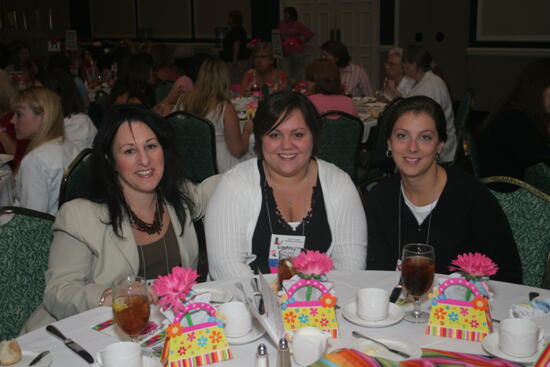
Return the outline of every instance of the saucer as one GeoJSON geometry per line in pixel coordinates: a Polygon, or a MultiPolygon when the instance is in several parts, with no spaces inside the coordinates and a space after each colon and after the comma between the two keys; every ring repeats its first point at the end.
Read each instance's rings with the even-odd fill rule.
{"type": "Polygon", "coordinates": [[[483,349],[490,354],[497,357],[517,363],[526,364],[535,363],[540,355],[544,349],[544,340],[541,340],[539,343],[537,352],[530,356],[524,357],[520,357],[514,356],[507,354],[500,349],[499,344],[498,336],[498,332],[490,334],[483,340],[482,345],[483,349]]]}
{"type": "Polygon", "coordinates": [[[376,321],[371,321],[362,319],[357,315],[356,306],[356,302],[354,301],[344,306],[342,310],[344,318],[353,323],[361,326],[377,328],[389,326],[394,324],[402,320],[404,316],[404,312],[401,307],[398,306],[393,303],[389,303],[389,310],[388,315],[385,319],[376,321]]]}
{"type": "Polygon", "coordinates": [[[252,324],[252,328],[249,333],[241,337],[230,337],[226,336],[227,340],[230,345],[238,345],[247,344],[258,339],[264,335],[265,331],[262,326],[258,321],[254,319],[252,324]]]}
{"type": "MultiPolygon", "coordinates": [[[[159,359],[154,358],[150,357],[144,355],[143,357],[142,355],[142,367],[162,367],[162,364],[159,359]]],[[[94,367],[102,367],[102,365],[100,365],[97,361],[91,366],[94,367]]]]}

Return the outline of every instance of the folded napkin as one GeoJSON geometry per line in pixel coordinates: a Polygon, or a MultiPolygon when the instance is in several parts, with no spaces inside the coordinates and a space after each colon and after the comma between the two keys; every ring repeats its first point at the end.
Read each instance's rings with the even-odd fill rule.
{"type": "Polygon", "coordinates": [[[434,349],[422,348],[422,358],[396,362],[381,358],[372,357],[353,349],[345,348],[325,355],[319,360],[308,367],[412,367],[461,366],[468,367],[472,366],[491,367],[519,367],[520,365],[495,357],[453,352],[434,349]]]}
{"type": "Polygon", "coordinates": [[[524,302],[513,305],[510,311],[510,317],[517,318],[532,318],[538,316],[544,315],[550,313],[550,299],[546,298],[540,298],[538,297],[529,302],[524,302]]]}

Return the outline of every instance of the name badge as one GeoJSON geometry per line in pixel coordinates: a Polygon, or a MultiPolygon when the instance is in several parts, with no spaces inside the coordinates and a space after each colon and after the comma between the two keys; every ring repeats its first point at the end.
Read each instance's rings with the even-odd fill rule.
{"type": "Polygon", "coordinates": [[[294,257],[298,255],[305,246],[305,236],[301,235],[286,235],[272,234],[271,237],[269,254],[268,263],[269,268],[272,273],[277,273],[278,268],[279,256],[279,251],[288,249],[291,250],[289,256],[294,257]]]}

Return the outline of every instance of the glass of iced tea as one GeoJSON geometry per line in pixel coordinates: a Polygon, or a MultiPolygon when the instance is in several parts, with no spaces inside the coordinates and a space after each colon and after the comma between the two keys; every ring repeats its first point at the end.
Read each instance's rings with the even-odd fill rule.
{"type": "Polygon", "coordinates": [[[125,332],[130,337],[131,341],[136,342],[138,336],[146,326],[149,320],[150,312],[150,303],[148,295],[146,280],[138,276],[128,276],[114,282],[113,287],[113,301],[112,306],[114,319],[119,328],[125,332]]]}
{"type": "Polygon", "coordinates": [[[403,250],[401,270],[402,274],[402,278],[404,286],[408,292],[414,299],[414,310],[406,312],[405,317],[406,320],[414,323],[427,323],[430,314],[420,311],[420,299],[431,287],[433,282],[435,269],[434,260],[434,248],[427,244],[414,243],[405,245],[403,250]]]}

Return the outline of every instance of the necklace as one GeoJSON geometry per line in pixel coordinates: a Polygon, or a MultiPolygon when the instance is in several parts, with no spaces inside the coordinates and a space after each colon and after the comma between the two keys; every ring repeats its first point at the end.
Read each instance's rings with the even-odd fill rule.
{"type": "Polygon", "coordinates": [[[150,235],[156,234],[160,234],[162,227],[162,219],[164,212],[163,206],[160,202],[159,196],[157,195],[156,207],[155,214],[153,222],[149,224],[140,219],[133,211],[128,205],[128,209],[130,214],[130,222],[132,227],[140,232],[144,232],[150,235]]]}

